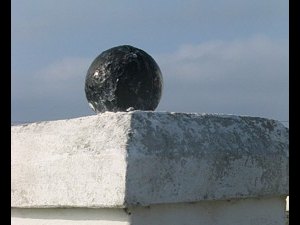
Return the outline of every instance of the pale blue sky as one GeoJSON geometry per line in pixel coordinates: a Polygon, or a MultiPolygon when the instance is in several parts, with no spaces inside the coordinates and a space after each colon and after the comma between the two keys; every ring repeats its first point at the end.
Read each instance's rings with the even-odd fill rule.
{"type": "Polygon", "coordinates": [[[95,114],[88,106],[84,92],[84,81],[87,70],[93,59],[103,51],[118,45],[129,44],[146,51],[154,58],[160,67],[164,78],[164,91],[157,111],[167,111],[234,114],[266,117],[284,121],[288,121],[288,76],[289,72],[288,61],[288,0],[181,0],[150,0],[50,0],[12,0],[12,121],[34,121],[64,119],[95,114]]]}

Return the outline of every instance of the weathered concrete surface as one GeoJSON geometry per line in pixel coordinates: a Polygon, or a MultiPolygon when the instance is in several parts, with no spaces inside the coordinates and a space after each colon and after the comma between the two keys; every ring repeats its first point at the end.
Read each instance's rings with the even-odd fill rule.
{"type": "Polygon", "coordinates": [[[130,115],[114,116],[108,114],[104,114],[100,117],[96,116],[80,118],[71,120],[65,120],[37,123],[12,127],[11,131],[12,163],[11,161],[12,175],[12,207],[62,207],[67,206],[74,207],[86,206],[90,207],[101,206],[114,206],[123,205],[125,193],[126,149],[127,136],[130,128],[130,115]]]}
{"type": "Polygon", "coordinates": [[[278,196],[288,196],[288,130],[280,123],[273,120],[243,116],[150,112],[134,111],[132,112],[108,113],[68,120],[37,123],[12,127],[12,207],[23,208],[46,207],[102,207],[109,208],[166,203],[195,202],[205,200],[218,200],[278,196]]]}
{"type": "Polygon", "coordinates": [[[203,201],[196,203],[165,204],[159,205],[152,205],[148,207],[144,207],[138,206],[130,208],[126,210],[122,209],[86,209],[82,208],[72,209],[12,209],[12,225],[103,225],[169,225],[197,225],[201,224],[214,225],[284,225],[285,220],[284,209],[284,198],[274,197],[275,198],[255,199],[248,199],[220,201],[203,201]]]}
{"type": "Polygon", "coordinates": [[[128,141],[127,175],[126,184],[126,200],[131,204],[138,204],[145,205],[153,203],[176,202],[191,202],[205,200],[213,200],[243,198],[262,196],[272,196],[287,195],[288,191],[288,129],[278,122],[261,118],[220,115],[169,113],[146,113],[138,112],[132,114],[131,135],[128,141]]]}

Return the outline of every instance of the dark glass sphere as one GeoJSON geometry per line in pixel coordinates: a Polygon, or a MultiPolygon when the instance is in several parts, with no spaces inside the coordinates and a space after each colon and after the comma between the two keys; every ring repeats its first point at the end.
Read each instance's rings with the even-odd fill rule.
{"type": "Polygon", "coordinates": [[[97,113],[108,111],[112,111],[149,110],[155,110],[160,100],[163,86],[163,78],[159,67],[153,58],[143,50],[127,45],[114,47],[103,52],[93,61],[88,70],[85,82],[85,89],[86,97],[91,108],[97,113]]]}

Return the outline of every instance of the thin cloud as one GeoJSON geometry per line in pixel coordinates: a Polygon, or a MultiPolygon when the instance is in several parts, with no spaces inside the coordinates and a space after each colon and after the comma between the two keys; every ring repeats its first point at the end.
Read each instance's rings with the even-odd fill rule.
{"type": "Polygon", "coordinates": [[[43,77],[45,80],[50,81],[56,80],[57,81],[64,81],[72,79],[76,76],[82,76],[82,73],[86,72],[91,62],[91,58],[64,58],[61,60],[53,63],[44,68],[38,72],[39,76],[43,77]]]}
{"type": "MultiPolygon", "coordinates": [[[[25,118],[21,121],[36,121],[54,119],[70,118],[92,114],[92,112],[89,108],[85,96],[84,87],[85,76],[92,59],[86,58],[77,58],[67,57],[50,64],[41,69],[30,76],[29,74],[25,75],[27,78],[27,83],[19,89],[23,92],[18,92],[15,84],[12,106],[12,119],[19,121],[21,120],[16,118],[25,118]]],[[[21,85],[19,81],[17,84],[21,85]]]]}
{"type": "Polygon", "coordinates": [[[278,65],[271,66],[270,64],[285,63],[285,67],[288,60],[288,44],[287,40],[273,40],[265,36],[257,35],[247,39],[228,41],[212,41],[206,42],[196,45],[187,44],[180,47],[175,53],[156,55],[163,68],[164,66],[172,76],[175,76],[179,79],[189,79],[193,78],[205,80],[207,78],[225,78],[228,76],[246,77],[248,72],[246,69],[259,65],[259,69],[255,67],[256,71],[255,76],[274,76],[270,73],[265,74],[263,70],[267,71],[276,67],[281,67],[278,65]],[[245,72],[237,73],[243,71],[245,72]]]}
{"type": "Polygon", "coordinates": [[[266,116],[270,115],[275,118],[288,118],[288,40],[274,40],[265,36],[257,35],[250,38],[230,41],[214,41],[206,42],[196,45],[187,44],[181,47],[174,53],[154,56],[161,68],[164,78],[165,87],[162,100],[158,110],[174,111],[213,112],[223,113],[242,114],[260,116],[266,116]]]}
{"type": "Polygon", "coordinates": [[[39,82],[41,88],[35,90],[40,92],[39,94],[47,93],[49,95],[55,96],[59,93],[63,92],[67,93],[79,91],[78,88],[83,86],[85,75],[91,62],[91,58],[78,58],[66,57],[49,65],[35,73],[35,80],[39,82]]]}
{"type": "MultiPolygon", "coordinates": [[[[250,38],[227,41],[220,40],[205,42],[198,44],[187,44],[179,47],[177,51],[153,56],[162,70],[164,81],[164,89],[161,102],[157,110],[162,111],[195,112],[220,113],[238,114],[269,117],[281,120],[288,120],[288,40],[275,40],[265,36],[257,35],[250,38]]],[[[46,66],[33,75],[31,88],[27,88],[19,100],[20,104],[32,104],[35,108],[37,114],[46,109],[58,118],[64,118],[68,115],[77,116],[76,112],[80,112],[80,115],[91,113],[87,106],[84,91],[84,81],[87,70],[92,61],[92,58],[77,58],[67,57],[46,66]]]]}

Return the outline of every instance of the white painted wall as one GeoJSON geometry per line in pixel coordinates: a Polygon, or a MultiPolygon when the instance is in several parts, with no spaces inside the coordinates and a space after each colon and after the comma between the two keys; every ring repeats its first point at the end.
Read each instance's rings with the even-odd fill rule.
{"type": "Polygon", "coordinates": [[[12,225],[103,225],[179,225],[197,225],[201,224],[210,225],[284,225],[285,221],[284,207],[285,203],[285,197],[277,198],[253,199],[244,199],[228,201],[205,201],[194,203],[168,204],[152,205],[149,207],[134,207],[126,210],[122,209],[85,209],[81,208],[77,209],[12,209],[12,225]]]}
{"type": "Polygon", "coordinates": [[[289,178],[288,129],[278,122],[273,120],[245,116],[150,112],[134,111],[127,113],[104,113],[99,115],[66,120],[44,122],[12,127],[12,163],[12,225],[19,225],[171,225],[285,225],[286,198],[289,192],[289,178]]]}
{"type": "Polygon", "coordinates": [[[12,214],[11,225],[130,225],[128,216],[123,209],[89,209],[85,208],[61,209],[56,208],[54,209],[30,209],[12,208],[12,214]]]}

